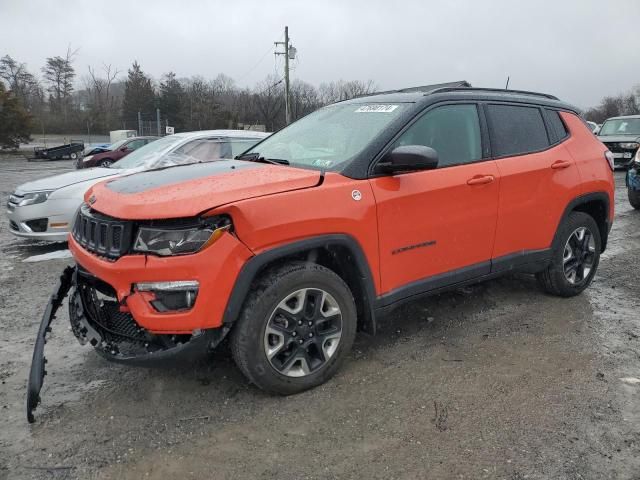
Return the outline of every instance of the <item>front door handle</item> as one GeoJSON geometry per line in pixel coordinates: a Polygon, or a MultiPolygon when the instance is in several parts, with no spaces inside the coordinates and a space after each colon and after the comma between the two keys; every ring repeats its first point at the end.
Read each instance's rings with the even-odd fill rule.
{"type": "Polygon", "coordinates": [[[559,160],[555,162],[551,165],[552,170],[553,169],[562,169],[567,168],[571,166],[571,162],[563,160],[559,160]]]}
{"type": "Polygon", "coordinates": [[[469,185],[481,185],[490,183],[494,181],[494,176],[490,175],[479,175],[473,177],[467,181],[468,186],[469,185]]]}

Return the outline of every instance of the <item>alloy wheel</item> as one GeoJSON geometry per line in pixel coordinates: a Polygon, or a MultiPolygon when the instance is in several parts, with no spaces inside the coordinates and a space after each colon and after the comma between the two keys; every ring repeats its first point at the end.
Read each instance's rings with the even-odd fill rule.
{"type": "Polygon", "coordinates": [[[328,362],[338,348],[342,332],[342,312],[335,298],[329,293],[321,289],[313,288],[305,288],[293,292],[280,301],[271,314],[264,333],[264,350],[267,358],[273,368],[281,374],[291,377],[301,377],[314,373],[328,362]]]}
{"type": "Polygon", "coordinates": [[[588,279],[594,265],[596,257],[595,252],[595,241],[593,235],[587,227],[579,227],[570,235],[565,245],[563,256],[563,269],[566,280],[572,285],[580,285],[588,279]]]}

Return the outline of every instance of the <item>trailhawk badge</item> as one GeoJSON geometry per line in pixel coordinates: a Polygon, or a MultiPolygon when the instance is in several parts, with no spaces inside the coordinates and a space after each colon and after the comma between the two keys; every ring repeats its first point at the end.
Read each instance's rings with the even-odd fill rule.
{"type": "Polygon", "coordinates": [[[362,195],[360,191],[358,190],[353,190],[351,196],[352,194],[352,198],[356,201],[360,201],[362,199],[362,195]]]}

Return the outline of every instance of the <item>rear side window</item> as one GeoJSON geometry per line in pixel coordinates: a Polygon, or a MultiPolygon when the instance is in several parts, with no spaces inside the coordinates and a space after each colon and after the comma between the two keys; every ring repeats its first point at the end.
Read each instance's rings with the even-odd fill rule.
{"type": "Polygon", "coordinates": [[[546,110],[547,119],[552,130],[552,132],[555,136],[555,141],[560,141],[568,137],[569,133],[564,124],[558,111],[552,110],[546,110]]]}
{"type": "Polygon", "coordinates": [[[491,141],[493,156],[507,156],[518,155],[543,150],[550,145],[543,118],[540,109],[534,107],[507,105],[495,105],[488,105],[491,129],[491,141]]]}
{"type": "Polygon", "coordinates": [[[482,151],[479,119],[476,105],[458,104],[438,107],[426,113],[405,131],[392,147],[411,145],[421,145],[430,147],[436,150],[439,158],[438,167],[469,163],[480,160],[482,156],[482,151]]]}

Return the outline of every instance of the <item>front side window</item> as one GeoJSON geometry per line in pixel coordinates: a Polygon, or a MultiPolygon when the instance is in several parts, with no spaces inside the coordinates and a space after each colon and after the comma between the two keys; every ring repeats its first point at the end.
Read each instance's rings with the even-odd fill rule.
{"type": "Polygon", "coordinates": [[[274,134],[243,155],[256,154],[267,159],[285,160],[294,166],[336,171],[346,166],[355,156],[361,152],[395,119],[407,108],[407,104],[399,103],[380,104],[376,103],[342,103],[321,108],[274,134]]]}
{"type": "Polygon", "coordinates": [[[540,109],[535,107],[512,105],[495,105],[488,105],[491,135],[491,143],[493,155],[498,157],[524,154],[544,150],[550,145],[547,133],[540,109]]]}
{"type": "Polygon", "coordinates": [[[478,113],[476,105],[457,104],[438,107],[428,112],[407,129],[393,145],[392,149],[399,146],[420,145],[431,147],[438,153],[438,168],[454,165],[470,163],[482,159],[482,152],[481,137],[478,113]]]}

